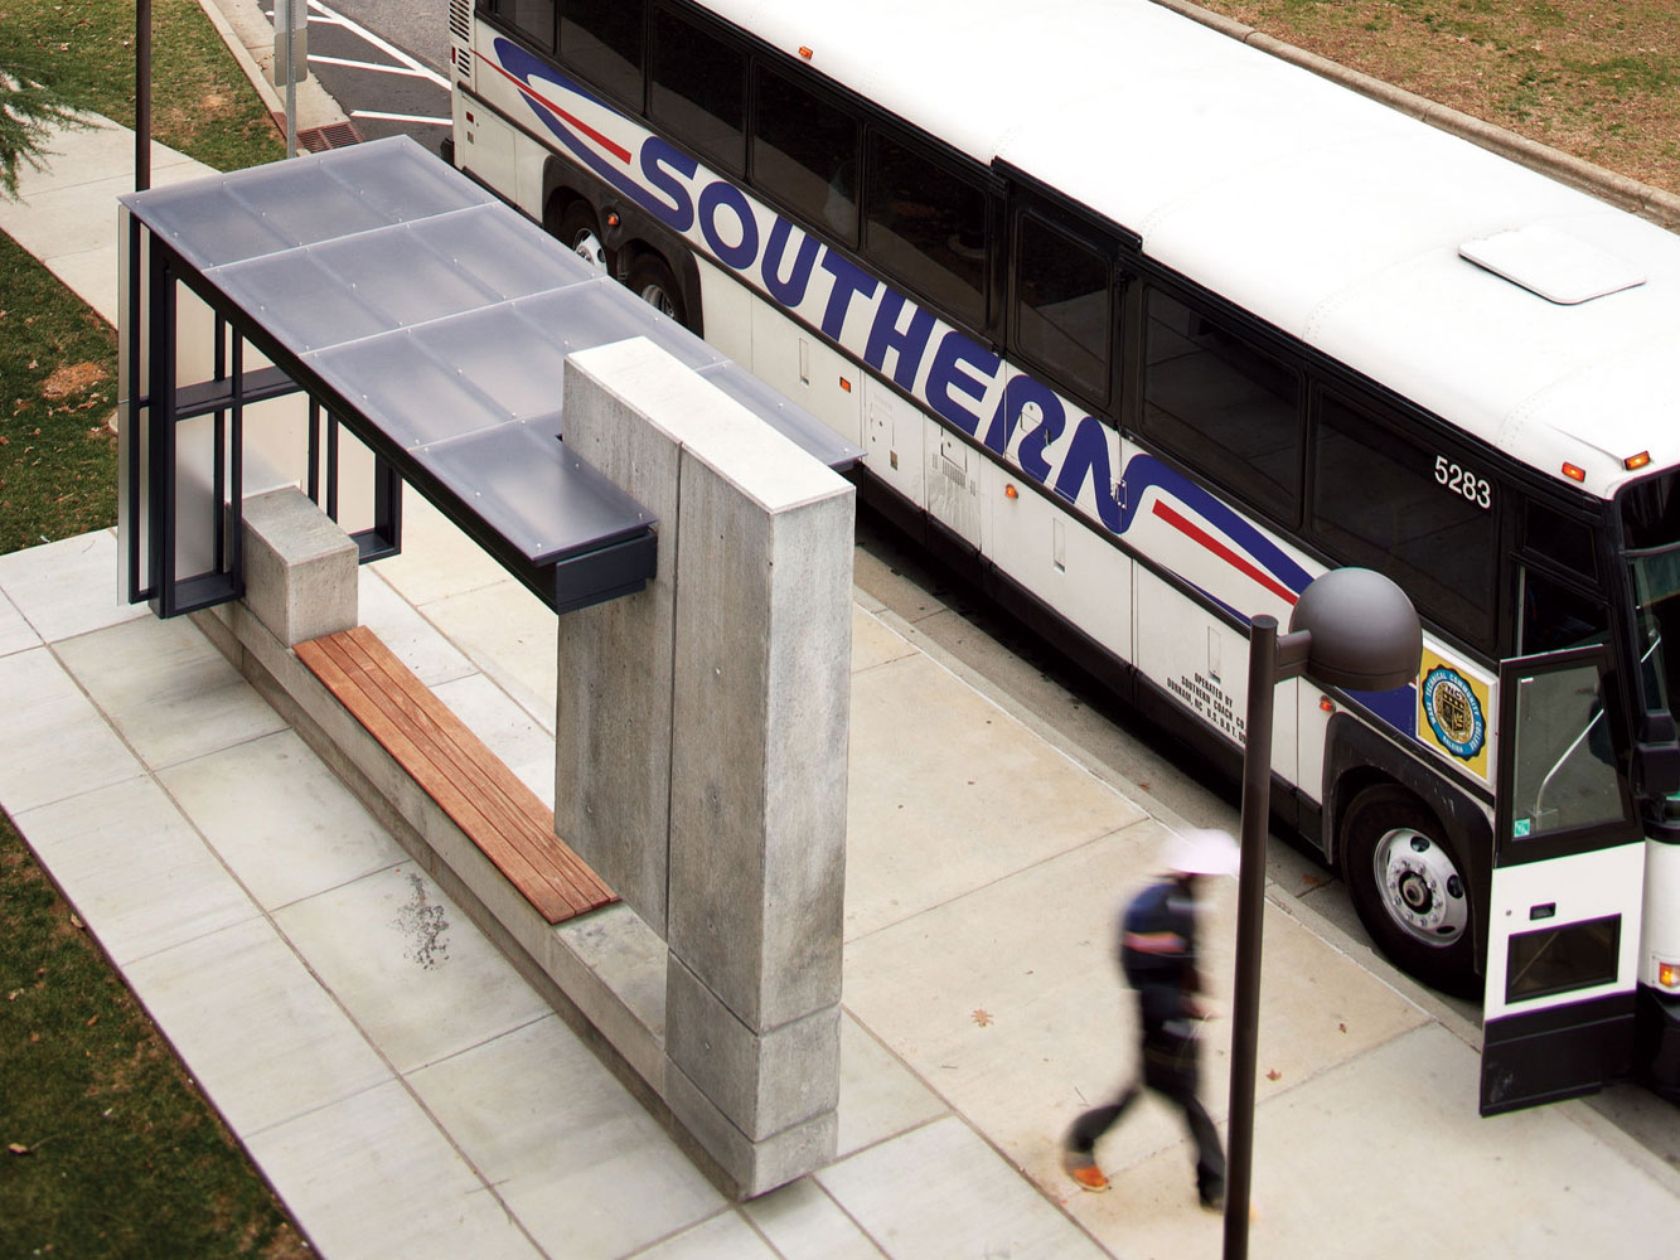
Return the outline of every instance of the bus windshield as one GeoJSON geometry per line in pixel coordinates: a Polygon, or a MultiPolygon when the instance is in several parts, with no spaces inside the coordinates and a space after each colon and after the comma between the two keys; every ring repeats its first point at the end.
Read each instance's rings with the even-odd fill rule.
{"type": "Polygon", "coordinates": [[[1670,471],[1630,487],[1622,496],[1622,516],[1625,556],[1630,572],[1641,666],[1641,685],[1646,709],[1674,712],[1673,701],[1680,693],[1680,472],[1670,471]]]}

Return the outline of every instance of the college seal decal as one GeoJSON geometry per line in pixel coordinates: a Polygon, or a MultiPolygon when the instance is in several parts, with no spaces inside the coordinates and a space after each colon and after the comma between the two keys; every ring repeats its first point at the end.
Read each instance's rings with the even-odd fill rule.
{"type": "Polygon", "coordinates": [[[1420,698],[1425,717],[1437,741],[1454,756],[1466,761],[1473,760],[1485,745],[1486,729],[1483,707],[1470,681],[1450,666],[1442,664],[1429,670],[1423,680],[1420,698]]]}

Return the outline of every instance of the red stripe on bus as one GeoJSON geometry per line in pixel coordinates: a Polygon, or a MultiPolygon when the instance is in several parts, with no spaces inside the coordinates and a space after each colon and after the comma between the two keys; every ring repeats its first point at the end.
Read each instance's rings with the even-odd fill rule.
{"type": "Polygon", "coordinates": [[[1152,508],[1154,514],[1219,556],[1258,583],[1291,605],[1298,601],[1298,596],[1253,564],[1160,500],[1156,500],[1152,508]]]}
{"type": "Polygon", "coordinates": [[[625,148],[558,106],[502,67],[475,50],[475,55],[486,64],[514,84],[520,91],[545,107],[624,163],[629,164],[631,157],[630,151],[625,148]]]}

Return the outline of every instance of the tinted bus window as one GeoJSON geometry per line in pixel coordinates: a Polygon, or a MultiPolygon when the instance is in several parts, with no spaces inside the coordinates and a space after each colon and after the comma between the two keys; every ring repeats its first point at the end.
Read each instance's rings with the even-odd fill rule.
{"type": "Polygon", "coordinates": [[[1498,547],[1495,510],[1498,494],[1490,479],[1455,456],[1402,438],[1377,419],[1327,396],[1320,409],[1313,483],[1312,528],[1338,559],[1382,571],[1405,588],[1420,611],[1472,642],[1485,643],[1491,635],[1498,547]]]}
{"type": "Polygon", "coordinates": [[[650,107],[652,117],[699,153],[732,170],[744,169],[745,53],[671,13],[656,9],[650,107]]]}
{"type": "Polygon", "coordinates": [[[986,197],[981,189],[947,168],[904,147],[886,135],[872,131],[868,145],[868,180],[865,217],[864,252],[910,287],[911,291],[974,327],[985,325],[986,227],[986,197]]]}
{"type": "Polygon", "coordinates": [[[1254,504],[1293,524],[1299,519],[1303,430],[1299,376],[1234,329],[1192,310],[1158,290],[1149,291],[1143,431],[1254,504]]]}
{"type": "Polygon", "coordinates": [[[849,244],[857,242],[856,182],[860,126],[851,115],[765,67],[757,67],[754,76],[754,133],[752,149],[753,181],[816,225],[849,244]]]}
{"type": "Polygon", "coordinates": [[[1018,243],[1016,337],[1021,351],[1098,403],[1106,402],[1108,393],[1111,334],[1110,268],[1104,258],[1071,236],[1030,213],[1020,219],[1018,243]]]}
{"type": "Polygon", "coordinates": [[[564,0],[560,29],[560,57],[588,81],[640,109],[642,102],[642,83],[645,3],[641,0],[564,0]]]}
{"type": "Polygon", "coordinates": [[[528,43],[545,51],[553,51],[555,30],[555,0],[488,0],[481,8],[498,18],[528,43]]]}

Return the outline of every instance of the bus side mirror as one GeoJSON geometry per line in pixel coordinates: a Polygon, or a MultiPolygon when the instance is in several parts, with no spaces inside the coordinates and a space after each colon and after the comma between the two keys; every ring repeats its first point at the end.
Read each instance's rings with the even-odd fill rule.
{"type": "Polygon", "coordinates": [[[1666,796],[1680,790],[1680,736],[1673,716],[1663,712],[1648,714],[1641,724],[1640,737],[1635,746],[1632,766],[1635,790],[1648,797],[1666,796]]]}

